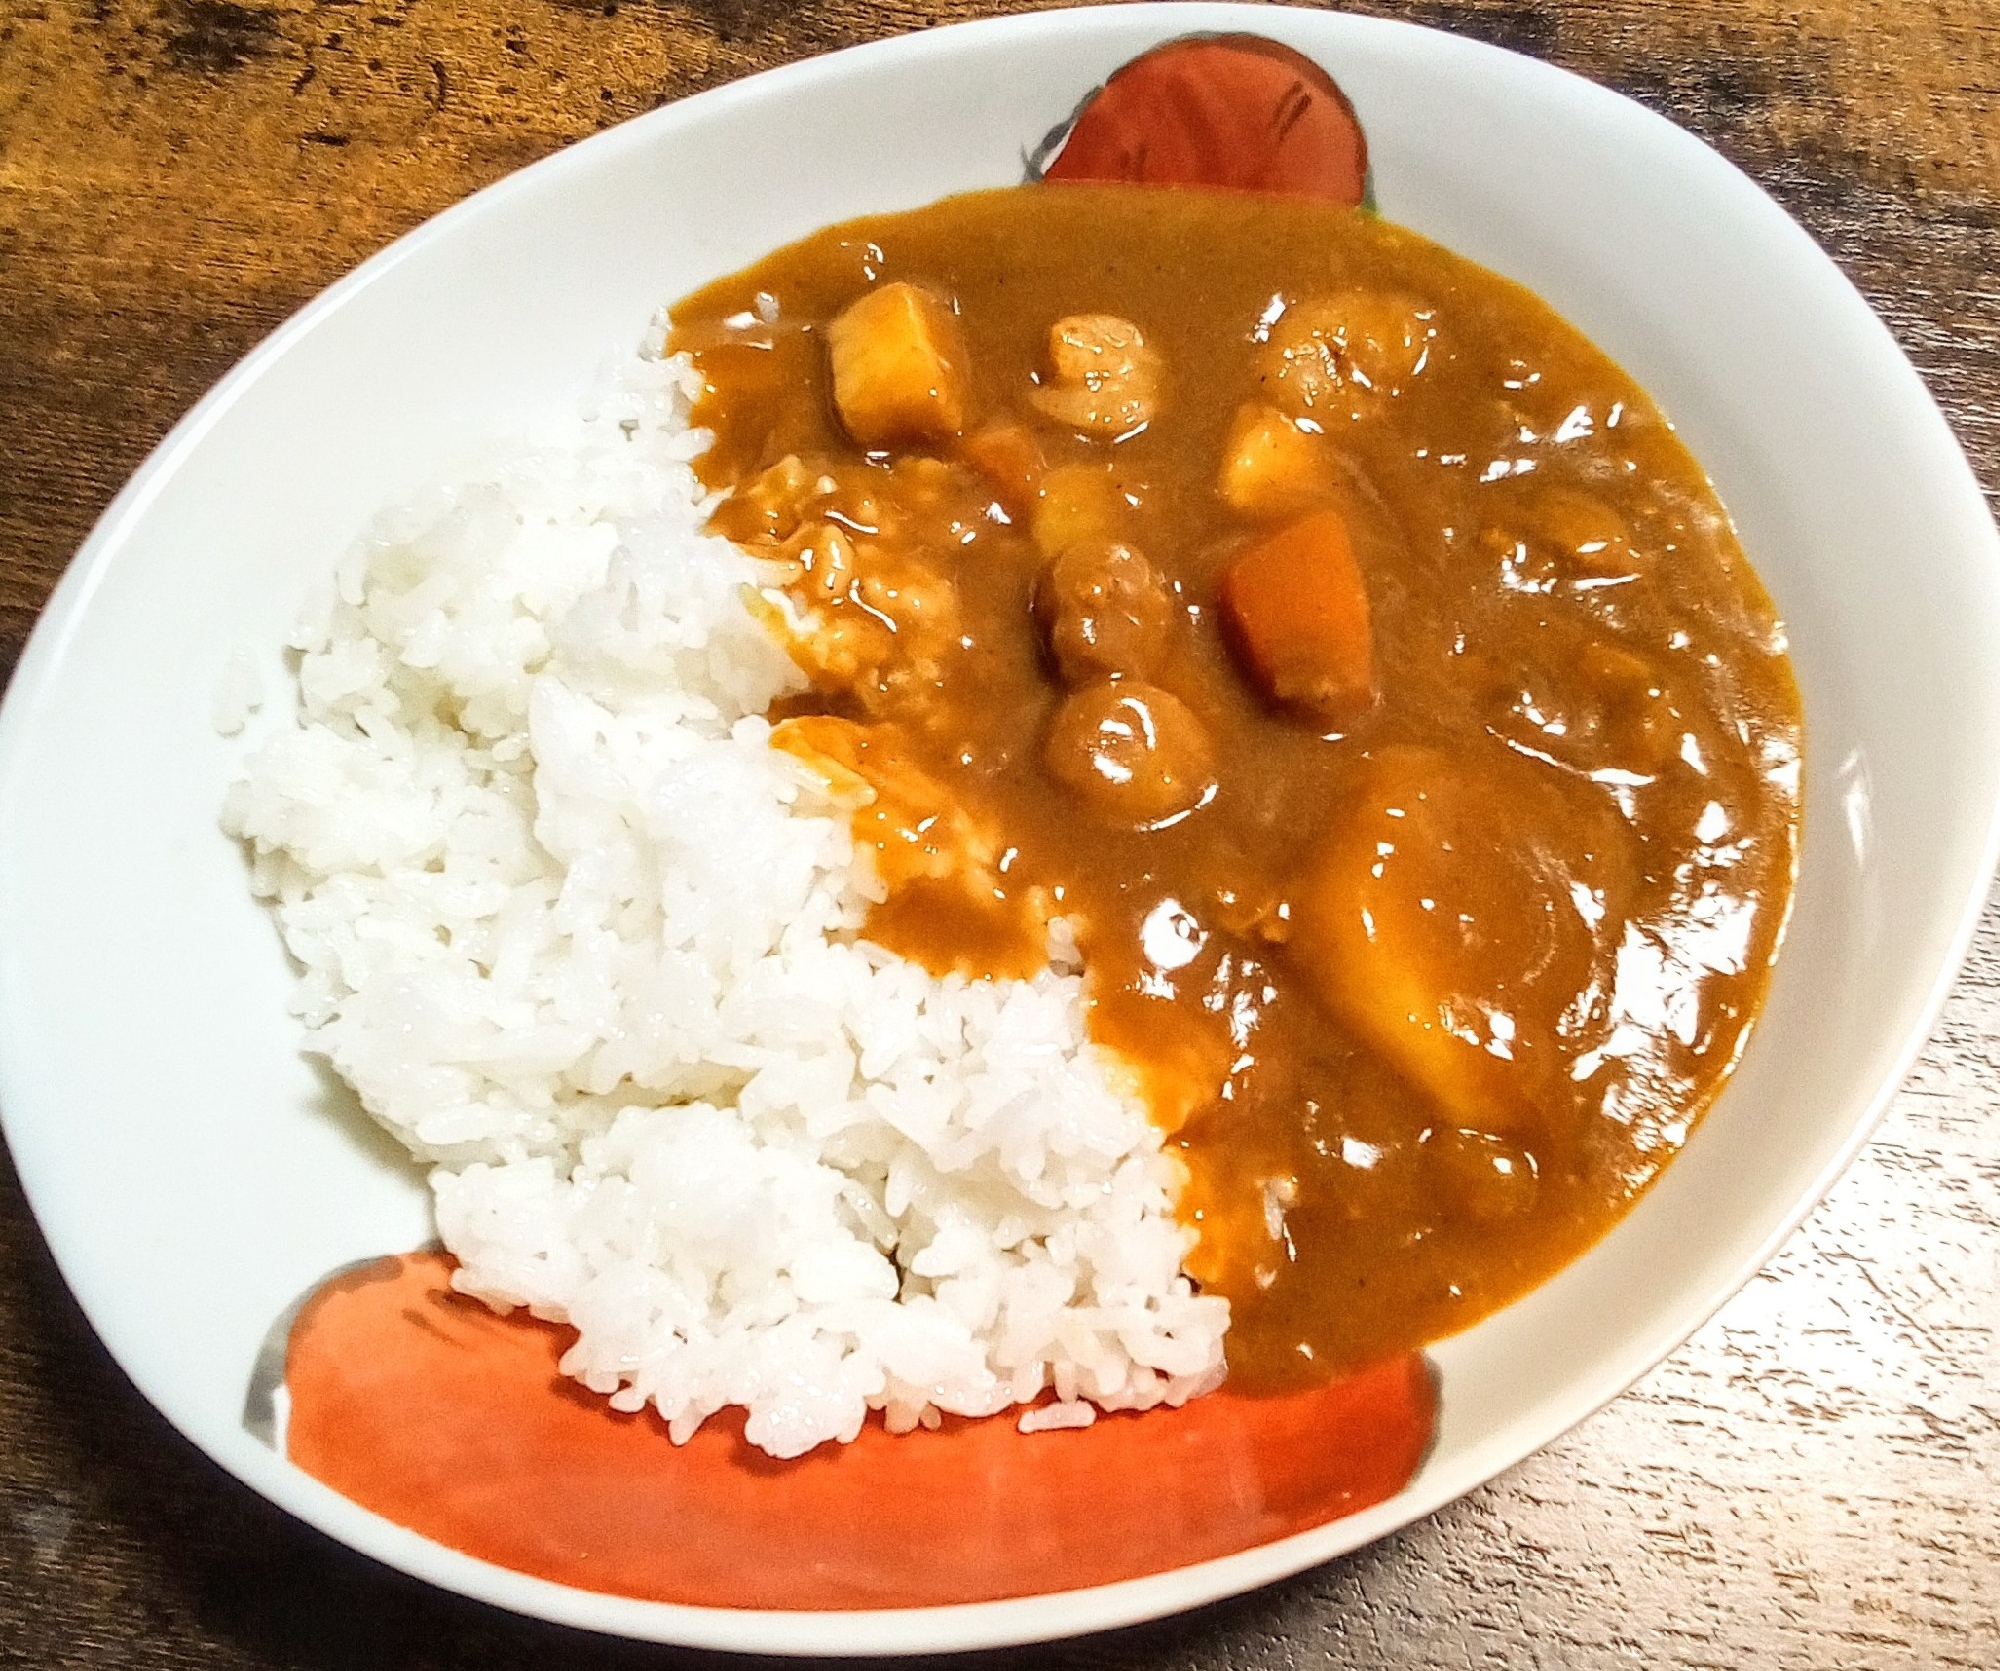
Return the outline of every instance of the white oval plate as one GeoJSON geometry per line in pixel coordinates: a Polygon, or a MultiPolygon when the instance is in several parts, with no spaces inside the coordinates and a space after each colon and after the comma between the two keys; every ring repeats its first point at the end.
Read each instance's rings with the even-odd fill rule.
{"type": "Polygon", "coordinates": [[[791,66],[665,108],[521,172],[425,225],[333,287],[256,350],[179,425],[109,509],[55,593],[0,711],[0,1105],[23,1182],[69,1284],[122,1367],[185,1434],[252,1487],[337,1539],[432,1582],[518,1610],[610,1632],[732,1649],[831,1652],[962,1649],[1117,1626],[1254,1587],[1370,1541],[1492,1477],[1606,1402],[1678,1344],[1758,1269],[1855,1152],[1927,1034],[1971,934],[1993,865],[2000,766],[2000,544],[1973,478],[1938,412],[1881,324],[1803,231],[1714,151],[1635,104],[1540,63],[1407,25],[1300,10],[1196,4],[1046,13],[934,31],[791,66]],[[242,1423],[245,1382],[267,1326],[298,1293],[340,1264],[429,1236],[419,1178],[300,1054],[284,956],[215,817],[239,753],[210,729],[210,707],[230,653],[247,647],[279,689],[279,646],[302,600],[379,506],[444,473],[473,443],[575,397],[605,358],[631,347],[660,303],[827,222],[1020,179],[1024,152],[1112,70],[1161,39],[1201,30],[1256,30],[1316,57],[1350,94],[1367,128],[1383,212],[1540,291],[1649,387],[1711,472],[1789,626],[1808,719],[1807,830],[1795,917],[1764,1021],[1732,1086],[1667,1176],[1599,1247],[1528,1298],[1435,1350],[1445,1401],[1435,1452],[1404,1493],[1372,1511],[1230,1558],[1099,1589],[927,1611],[741,1613],[629,1601],[528,1579],[436,1546],[341,1499],[253,1438],[242,1423]]]}

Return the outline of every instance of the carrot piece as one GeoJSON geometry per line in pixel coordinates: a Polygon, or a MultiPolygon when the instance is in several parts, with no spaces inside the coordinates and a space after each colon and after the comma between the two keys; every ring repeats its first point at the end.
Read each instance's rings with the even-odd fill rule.
{"type": "Polygon", "coordinates": [[[1367,594],[1343,516],[1328,508],[1294,521],[1258,542],[1233,562],[1223,577],[1221,596],[1223,629],[1244,672],[1267,700],[1315,722],[1342,724],[1370,706],[1375,696],[1367,594]]]}
{"type": "Polygon", "coordinates": [[[956,449],[958,457],[982,476],[1009,517],[1019,522],[1031,516],[1040,493],[1045,462],[1039,442],[1022,424],[1009,421],[992,424],[962,439],[956,449]]]}

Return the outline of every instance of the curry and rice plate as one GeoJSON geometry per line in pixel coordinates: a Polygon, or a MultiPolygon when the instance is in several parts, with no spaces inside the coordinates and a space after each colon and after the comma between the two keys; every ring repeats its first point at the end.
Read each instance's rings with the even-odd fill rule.
{"type": "Polygon", "coordinates": [[[1783,924],[1796,845],[1798,710],[1775,622],[1701,473],[1631,381],[1526,293],[1394,227],[1322,206],[1069,186],[980,195],[824,233],[677,306],[672,343],[654,343],[582,412],[491,475],[390,515],[342,564],[334,607],[299,636],[301,721],[264,741],[226,809],[305,973],[298,1003],[315,1045],[432,1173],[439,1227],[465,1292],[574,1327],[564,1370],[626,1410],[654,1404],[677,1439],[728,1405],[779,1456],[853,1436],[873,1409],[895,1430],[1015,1409],[1025,1429],[1188,1400],[1231,1376],[1254,1388],[1326,1373],[1451,1332],[1531,1285],[1604,1232],[1675,1152],[1742,1049],[1783,924]]]}

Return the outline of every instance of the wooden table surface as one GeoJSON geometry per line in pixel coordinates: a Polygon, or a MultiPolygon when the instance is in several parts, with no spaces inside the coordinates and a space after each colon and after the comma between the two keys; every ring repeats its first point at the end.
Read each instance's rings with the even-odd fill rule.
{"type": "MultiPolygon", "coordinates": [[[[1998,1667],[2000,1646],[2000,913],[1991,913],[1936,1036],[1868,1151],[1766,1273],[1640,1387],[1538,1457],[1399,1536],[1283,1585],[1184,1619],[995,1662],[1087,1667],[1998,1667]]],[[[251,345],[333,278],[434,211],[554,148],[685,93],[828,48],[1002,8],[935,0],[0,0],[0,678],[10,672],[47,589],[121,482],[188,406],[251,345]]],[[[81,1319],[0,1159],[0,1664],[177,1668],[678,1666],[709,1660],[577,1635],[430,1592],[296,1526],[192,1451],[127,1384],[81,1319]]],[[[1983,0],[1442,0],[1363,8],[1450,28],[1558,62],[1667,112],[1737,161],[1810,229],[1884,316],[1941,401],[1991,498],[2000,484],[2000,3],[1983,0]]]]}

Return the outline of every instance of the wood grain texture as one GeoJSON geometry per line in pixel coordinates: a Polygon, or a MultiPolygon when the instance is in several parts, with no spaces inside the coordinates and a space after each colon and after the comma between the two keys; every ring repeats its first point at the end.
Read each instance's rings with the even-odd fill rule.
{"type": "MultiPolygon", "coordinates": [[[[2000,1662],[2000,911],[1992,911],[1936,1037],[1872,1146],[1766,1274],[1638,1389],[1531,1462],[1402,1535],[1297,1580],[1180,1621],[990,1663],[1107,1667],[1987,1667],[2000,1662]]],[[[50,584],[123,478],[219,373],[311,294],[400,231],[522,163],[664,100],[804,54],[1001,7],[907,0],[0,0],[0,675],[10,668],[50,584]]],[[[634,1667],[709,1663],[516,1620],[398,1579],[295,1525],[194,1454],[132,1391],[74,1310],[6,1168],[0,1165],[0,1663],[51,1667],[274,1668],[634,1667]]],[[[1717,144],[1806,224],[1880,310],[1937,393],[1992,498],[2000,482],[2000,14],[1988,0],[1469,0],[1367,6],[1544,56],[1643,100],[1717,144]]]]}

